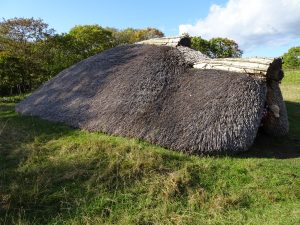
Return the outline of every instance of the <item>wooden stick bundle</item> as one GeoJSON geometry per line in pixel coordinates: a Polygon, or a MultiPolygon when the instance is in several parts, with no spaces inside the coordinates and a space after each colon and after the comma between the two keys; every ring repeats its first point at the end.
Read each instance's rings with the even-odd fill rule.
{"type": "Polygon", "coordinates": [[[212,59],[200,61],[194,64],[193,67],[199,69],[210,69],[223,70],[227,71],[243,73],[259,75],[260,76],[266,76],[268,69],[270,65],[274,60],[273,58],[225,58],[223,59],[212,59]]]}

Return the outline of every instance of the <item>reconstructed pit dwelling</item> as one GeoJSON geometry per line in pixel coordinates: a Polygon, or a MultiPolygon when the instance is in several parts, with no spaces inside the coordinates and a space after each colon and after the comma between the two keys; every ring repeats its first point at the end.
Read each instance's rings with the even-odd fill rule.
{"type": "Polygon", "coordinates": [[[57,122],[62,122],[71,126],[91,131],[99,131],[111,134],[139,138],[173,149],[195,154],[246,151],[253,143],[260,128],[269,135],[280,136],[288,134],[288,122],[286,108],[280,91],[279,84],[283,76],[281,59],[259,58],[245,58],[211,59],[201,53],[190,48],[191,40],[187,37],[153,39],[130,45],[121,45],[91,57],[80,62],[63,71],[43,85],[30,96],[16,106],[16,111],[24,115],[37,116],[44,119],[57,122]]]}

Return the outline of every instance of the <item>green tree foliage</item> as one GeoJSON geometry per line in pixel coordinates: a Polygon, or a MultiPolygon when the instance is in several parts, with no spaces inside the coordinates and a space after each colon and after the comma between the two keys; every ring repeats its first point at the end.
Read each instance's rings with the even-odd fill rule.
{"type": "Polygon", "coordinates": [[[5,53],[6,52],[2,52],[1,54],[0,52],[0,94],[2,94],[6,93],[11,95],[14,93],[22,93],[22,84],[24,84],[23,68],[24,64],[20,59],[13,56],[5,53]]]}
{"type": "Polygon", "coordinates": [[[300,69],[300,46],[296,46],[298,47],[293,47],[288,50],[288,52],[283,55],[283,62],[284,60],[283,68],[286,69],[300,69]]]}
{"type": "Polygon", "coordinates": [[[0,81],[1,91],[9,89],[13,90],[17,88],[20,92],[30,91],[38,83],[44,81],[43,74],[46,72],[42,70],[40,54],[37,54],[36,43],[40,42],[51,36],[55,31],[52,29],[48,29],[48,25],[40,19],[26,18],[15,18],[11,19],[0,21],[0,35],[1,57],[1,76],[7,78],[0,81]],[[17,75],[12,72],[18,67],[18,76],[20,75],[21,79],[11,79],[17,75]],[[7,80],[14,80],[15,83],[9,82],[10,88],[7,87],[7,80]]]}
{"type": "Polygon", "coordinates": [[[192,48],[196,50],[200,51],[205,54],[212,58],[220,58],[237,57],[241,57],[243,52],[241,50],[236,42],[230,39],[226,38],[222,38],[218,37],[219,38],[213,38],[209,40],[202,39],[201,37],[192,37],[192,48]]]}
{"type": "MultiPolygon", "coordinates": [[[[37,51],[40,53],[43,64],[42,65],[46,72],[45,76],[49,79],[54,76],[61,71],[66,68],[83,59],[83,55],[79,49],[75,47],[77,44],[74,39],[70,35],[66,34],[58,34],[51,37],[44,41],[37,44],[37,51]]],[[[83,54],[86,55],[87,53],[83,54]]]]}
{"type": "Polygon", "coordinates": [[[38,45],[39,52],[43,53],[44,61],[43,59],[44,65],[42,66],[46,69],[48,77],[50,78],[58,73],[62,70],[84,59],[101,52],[116,45],[112,36],[112,32],[97,25],[82,25],[80,26],[76,26],[69,31],[71,32],[64,34],[58,34],[48,38],[48,39],[38,45]]]}
{"type": "Polygon", "coordinates": [[[157,29],[153,28],[139,29],[127,28],[123,30],[119,30],[114,28],[108,28],[112,33],[116,45],[121,44],[132,44],[136,42],[153,38],[163,37],[164,35],[164,33],[163,33],[157,29]]]}
{"type": "Polygon", "coordinates": [[[114,42],[111,31],[107,29],[105,29],[98,25],[79,25],[81,26],[76,26],[70,30],[68,34],[67,35],[68,37],[69,35],[72,40],[73,46],[71,47],[75,48],[78,53],[80,52],[83,58],[85,58],[103,51],[114,46],[114,42]]]}
{"type": "Polygon", "coordinates": [[[192,48],[201,52],[206,55],[211,57],[211,51],[210,42],[207,40],[203,39],[200,37],[192,37],[191,40],[191,46],[192,48]]]}

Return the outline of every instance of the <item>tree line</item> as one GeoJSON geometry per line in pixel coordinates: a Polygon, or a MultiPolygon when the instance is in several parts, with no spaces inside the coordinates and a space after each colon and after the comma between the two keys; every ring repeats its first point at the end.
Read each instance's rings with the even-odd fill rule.
{"type": "Polygon", "coordinates": [[[282,58],[283,58],[283,68],[285,69],[289,69],[296,70],[294,69],[300,70],[300,46],[296,46],[289,49],[287,53],[284,54],[282,58]]]}
{"type": "MultiPolygon", "coordinates": [[[[108,27],[104,28],[99,25],[83,25],[72,27],[68,33],[59,34],[41,19],[27,18],[14,18],[10,19],[3,19],[0,23],[0,95],[11,95],[29,92],[36,88],[44,82],[48,80],[64,69],[86,58],[121,44],[130,44],[147,39],[159,37],[163,37],[164,33],[155,28],[136,29],[130,28],[121,30],[108,27]]],[[[213,58],[220,57],[241,57],[242,53],[235,41],[225,38],[213,38],[209,40],[202,39],[201,37],[192,37],[192,47],[213,58]]]]}

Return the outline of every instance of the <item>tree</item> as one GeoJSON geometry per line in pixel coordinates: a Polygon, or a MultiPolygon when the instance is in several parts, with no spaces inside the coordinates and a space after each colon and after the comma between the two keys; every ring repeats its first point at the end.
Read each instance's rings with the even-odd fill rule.
{"type": "Polygon", "coordinates": [[[129,28],[123,29],[125,30],[120,30],[113,28],[106,28],[109,29],[111,31],[114,38],[115,42],[116,45],[121,44],[132,44],[136,42],[153,38],[163,37],[165,35],[161,31],[155,28],[137,29],[129,28]]]}
{"type": "Polygon", "coordinates": [[[218,37],[219,38],[213,38],[209,40],[211,48],[212,54],[212,58],[220,58],[237,57],[241,57],[243,52],[239,48],[238,44],[234,41],[230,39],[226,38],[222,38],[218,37]]]}
{"type": "Polygon", "coordinates": [[[135,30],[131,28],[126,28],[128,29],[120,30],[122,31],[115,29],[113,32],[113,36],[115,40],[115,44],[117,45],[122,44],[130,44],[135,43],[137,39],[136,40],[135,34],[135,30]]]}
{"type": "Polygon", "coordinates": [[[23,76],[22,77],[23,71],[23,64],[24,64],[20,59],[10,55],[4,52],[0,53],[0,95],[5,95],[9,94],[11,95],[14,93],[22,93],[21,88],[21,87],[23,76]]]}
{"type": "Polygon", "coordinates": [[[47,71],[48,76],[51,77],[55,75],[62,70],[86,58],[101,52],[109,48],[113,47],[115,43],[110,30],[105,29],[98,25],[82,25],[80,26],[76,26],[71,29],[69,33],[59,34],[53,36],[38,44],[39,51],[44,59],[44,67],[47,71]]]}
{"type": "MultiPolygon", "coordinates": [[[[9,20],[4,19],[0,23],[0,40],[1,52],[5,53],[3,57],[7,60],[2,60],[2,65],[5,69],[5,63],[10,63],[7,66],[11,65],[13,59],[22,66],[21,78],[21,82],[19,85],[19,89],[23,92],[31,90],[35,84],[39,82],[44,72],[40,66],[41,60],[39,56],[36,51],[35,44],[44,40],[50,36],[53,35],[54,31],[53,29],[48,29],[48,24],[44,23],[41,19],[28,18],[30,19],[22,18],[7,19],[9,20]]],[[[14,76],[14,74],[8,74],[6,75],[14,76]]]]}
{"type": "Polygon", "coordinates": [[[210,42],[206,40],[201,38],[202,37],[192,37],[191,40],[191,47],[194,49],[199,51],[204,54],[208,56],[211,56],[210,42]]]}
{"type": "Polygon", "coordinates": [[[77,44],[73,37],[67,34],[57,34],[41,42],[37,43],[36,48],[42,62],[42,66],[45,71],[45,75],[44,76],[47,80],[54,76],[64,69],[70,66],[83,59],[84,57],[80,49],[76,47],[77,44]]]}
{"type": "Polygon", "coordinates": [[[219,38],[213,38],[209,40],[202,39],[201,37],[192,37],[192,48],[196,50],[200,51],[205,54],[212,58],[220,58],[237,57],[241,57],[243,52],[239,48],[238,44],[234,41],[230,39],[226,38],[222,38],[218,37],[219,38]]]}
{"type": "Polygon", "coordinates": [[[81,53],[83,58],[85,58],[103,51],[114,46],[114,40],[113,42],[112,32],[109,30],[105,29],[98,25],[79,25],[81,26],[76,26],[70,30],[68,34],[73,40],[74,47],[77,51],[81,53]]]}
{"type": "Polygon", "coordinates": [[[147,29],[142,29],[136,30],[136,32],[135,36],[137,40],[137,41],[141,41],[150,39],[155,38],[164,37],[164,33],[157,29],[153,28],[145,28],[147,29]]]}
{"type": "Polygon", "coordinates": [[[300,69],[300,46],[296,46],[289,49],[288,52],[283,55],[283,63],[284,61],[283,68],[286,69],[300,69]]]}

